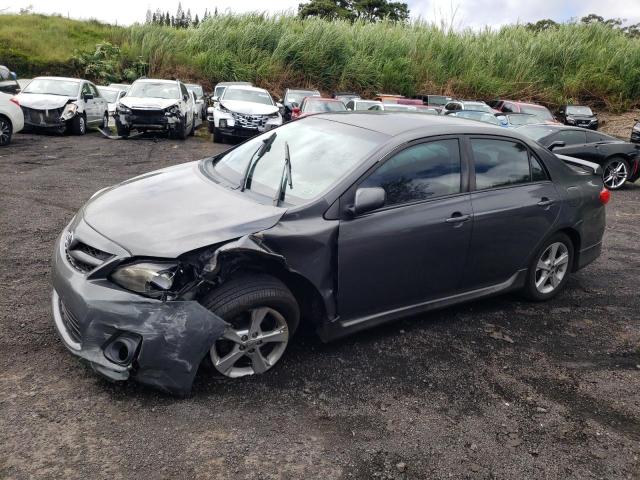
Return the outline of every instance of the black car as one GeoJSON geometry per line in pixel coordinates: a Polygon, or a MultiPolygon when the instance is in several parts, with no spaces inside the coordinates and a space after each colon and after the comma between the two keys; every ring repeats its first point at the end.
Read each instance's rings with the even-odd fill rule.
{"type": "Polygon", "coordinates": [[[299,107],[305,97],[312,96],[320,97],[321,95],[318,90],[308,89],[293,89],[287,88],[284,93],[282,98],[279,103],[283,104],[283,110],[281,113],[285,122],[290,121],[292,112],[294,107],[299,107]]]}
{"type": "Polygon", "coordinates": [[[640,121],[637,119],[634,120],[635,123],[633,127],[631,132],[630,141],[634,143],[640,143],[640,121]]]}
{"type": "Polygon", "coordinates": [[[633,182],[640,177],[640,146],[597,132],[581,128],[550,125],[527,125],[517,129],[517,131],[537,141],[542,145],[555,153],[578,158],[591,162],[596,163],[602,167],[603,182],[608,189],[613,190],[619,189],[628,181],[633,182]]]}
{"type": "Polygon", "coordinates": [[[596,114],[587,106],[565,105],[560,108],[557,117],[559,121],[566,125],[576,126],[593,130],[597,130],[599,126],[599,122],[596,114]]]}
{"type": "Polygon", "coordinates": [[[605,207],[609,194],[596,174],[599,166],[576,160],[581,167],[571,167],[537,143],[510,130],[461,119],[428,115],[344,112],[305,117],[258,136],[210,159],[178,165],[144,175],[96,193],[63,230],[54,249],[52,306],[55,325],[66,347],[113,381],[131,378],[180,395],[189,391],[199,365],[208,358],[219,375],[234,378],[266,372],[279,361],[300,324],[314,328],[323,340],[330,340],[403,317],[516,289],[535,301],[551,299],[562,289],[570,275],[599,257],[605,224],[605,207]]]}

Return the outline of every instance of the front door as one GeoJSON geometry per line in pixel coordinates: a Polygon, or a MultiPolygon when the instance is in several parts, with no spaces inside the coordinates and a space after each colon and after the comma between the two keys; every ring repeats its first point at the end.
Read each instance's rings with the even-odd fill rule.
{"type": "Polygon", "coordinates": [[[471,236],[471,209],[470,196],[467,190],[467,168],[461,157],[459,138],[445,137],[439,139],[413,144],[392,156],[359,183],[358,187],[383,187],[387,196],[384,207],[354,218],[341,220],[338,243],[338,309],[341,319],[346,320],[417,304],[432,299],[448,295],[458,290],[471,236]]]}
{"type": "Polygon", "coordinates": [[[463,289],[470,290],[500,284],[509,280],[519,271],[527,268],[530,257],[544,238],[551,232],[560,210],[559,198],[555,188],[542,164],[524,144],[510,139],[488,138],[470,138],[473,161],[472,193],[471,198],[473,213],[473,231],[468,265],[465,271],[463,289]]]}

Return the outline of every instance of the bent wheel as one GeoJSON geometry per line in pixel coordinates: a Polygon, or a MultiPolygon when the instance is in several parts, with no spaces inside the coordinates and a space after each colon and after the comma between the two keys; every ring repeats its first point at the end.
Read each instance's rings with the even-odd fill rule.
{"type": "Polygon", "coordinates": [[[279,280],[268,275],[257,274],[239,277],[231,280],[211,292],[201,303],[230,324],[225,332],[211,347],[209,356],[213,366],[219,374],[232,378],[264,373],[275,365],[282,357],[299,322],[299,309],[296,301],[288,288],[279,280]]]}

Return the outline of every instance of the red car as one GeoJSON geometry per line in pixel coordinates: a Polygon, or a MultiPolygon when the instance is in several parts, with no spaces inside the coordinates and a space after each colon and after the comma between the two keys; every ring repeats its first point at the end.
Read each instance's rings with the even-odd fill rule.
{"type": "Polygon", "coordinates": [[[293,108],[291,118],[295,119],[310,115],[319,113],[332,112],[346,111],[346,107],[342,101],[335,99],[320,97],[305,97],[299,107],[293,108]]]}
{"type": "Polygon", "coordinates": [[[523,113],[533,115],[540,120],[540,123],[555,124],[559,124],[559,123],[548,109],[541,105],[530,103],[521,102],[509,100],[497,100],[499,101],[489,102],[489,105],[500,112],[507,113],[523,113]]]}

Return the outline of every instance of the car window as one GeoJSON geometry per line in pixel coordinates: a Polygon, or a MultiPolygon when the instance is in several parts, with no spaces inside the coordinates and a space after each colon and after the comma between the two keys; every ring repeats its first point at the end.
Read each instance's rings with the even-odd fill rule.
{"type": "Polygon", "coordinates": [[[94,85],[92,84],[86,84],[88,85],[91,92],[94,96],[95,98],[100,97],[100,95],[98,91],[94,85]]]}
{"type": "Polygon", "coordinates": [[[180,85],[180,86],[181,93],[184,99],[185,95],[188,99],[189,95],[188,91],[183,83],[178,84],[180,85]]]}
{"type": "Polygon", "coordinates": [[[82,96],[92,94],[88,84],[87,83],[83,83],[81,92],[82,96]]]}
{"type": "Polygon", "coordinates": [[[531,181],[536,182],[548,180],[547,174],[545,170],[542,166],[538,158],[531,154],[529,157],[531,165],[531,181]]]}
{"type": "Polygon", "coordinates": [[[447,110],[451,110],[456,111],[454,110],[459,110],[460,108],[458,104],[451,102],[453,103],[448,103],[444,108],[447,110]]]}
{"type": "Polygon", "coordinates": [[[512,104],[507,102],[505,102],[502,108],[502,111],[505,112],[509,113],[514,112],[514,108],[512,104]]]}
{"type": "Polygon", "coordinates": [[[461,192],[461,162],[459,148],[459,143],[457,139],[447,139],[423,143],[409,147],[396,154],[382,165],[362,183],[359,187],[382,187],[386,192],[387,196],[385,206],[395,205],[429,199],[461,192]]]}
{"type": "Polygon", "coordinates": [[[528,151],[524,145],[518,142],[492,139],[476,139],[471,139],[471,143],[475,165],[476,189],[481,190],[529,182],[531,178],[528,151]]]}
{"type": "Polygon", "coordinates": [[[564,141],[566,146],[573,145],[582,144],[586,143],[586,135],[584,131],[576,130],[562,130],[553,137],[553,141],[564,141]]]}
{"type": "Polygon", "coordinates": [[[599,142],[611,141],[615,141],[616,139],[604,134],[588,131],[590,132],[586,132],[586,136],[587,140],[588,143],[599,142]]]}

